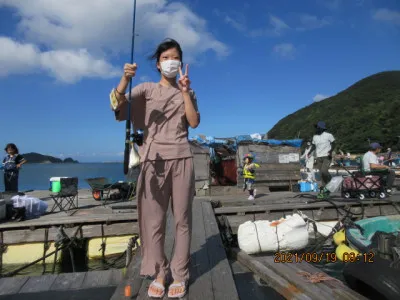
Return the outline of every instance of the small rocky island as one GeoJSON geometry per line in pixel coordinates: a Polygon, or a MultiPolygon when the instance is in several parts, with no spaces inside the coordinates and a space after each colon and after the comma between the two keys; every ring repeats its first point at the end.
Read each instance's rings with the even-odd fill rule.
{"type": "Polygon", "coordinates": [[[71,159],[73,158],[68,158],[62,159],[47,155],[43,155],[38,153],[31,152],[31,153],[22,154],[23,156],[27,161],[27,163],[80,163],[76,160],[71,159]]]}

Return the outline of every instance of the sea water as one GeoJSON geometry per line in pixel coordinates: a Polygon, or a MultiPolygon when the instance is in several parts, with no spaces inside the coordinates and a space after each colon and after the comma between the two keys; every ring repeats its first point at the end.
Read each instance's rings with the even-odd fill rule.
{"type": "MultiPolygon", "coordinates": [[[[51,177],[78,177],[79,183],[79,188],[89,188],[89,185],[85,182],[85,178],[105,177],[114,182],[126,179],[123,170],[123,163],[80,163],[76,164],[72,163],[70,164],[26,164],[21,167],[19,178],[19,191],[36,190],[49,190],[49,181],[51,177]]],[[[75,252],[76,266],[79,271],[97,270],[106,269],[111,267],[118,268],[124,267],[125,261],[125,257],[120,257],[112,260],[112,265],[108,262],[106,265],[101,261],[91,263],[90,266],[84,262],[85,254],[81,253],[75,252]]],[[[18,273],[20,275],[41,275],[44,269],[42,264],[40,263],[18,273]]],[[[71,265],[67,262],[56,266],[55,273],[71,272],[71,265]]],[[[11,272],[22,265],[3,265],[3,273],[11,272]]],[[[0,192],[4,190],[3,171],[0,171],[0,192]]],[[[51,273],[53,261],[49,261],[45,270],[46,273],[51,273]]]]}
{"type": "MultiPolygon", "coordinates": [[[[113,182],[125,180],[122,163],[83,163],[73,164],[64,163],[62,164],[24,164],[20,170],[19,181],[19,191],[34,190],[49,190],[49,181],[51,177],[78,177],[79,181],[79,188],[89,188],[89,185],[83,180],[87,178],[104,177],[108,178],[113,182]]],[[[4,182],[2,177],[0,180],[0,191],[4,191],[4,182]]],[[[0,171],[0,176],[3,177],[3,171],[0,171]]]]}

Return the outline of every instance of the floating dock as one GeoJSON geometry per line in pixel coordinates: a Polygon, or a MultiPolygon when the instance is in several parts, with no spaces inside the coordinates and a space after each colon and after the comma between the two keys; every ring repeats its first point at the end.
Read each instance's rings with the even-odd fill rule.
{"type": "Polygon", "coordinates": [[[277,220],[281,218],[294,213],[300,211],[308,217],[316,221],[338,221],[341,217],[341,210],[346,210],[351,212],[356,219],[386,215],[393,215],[400,214],[400,194],[395,194],[389,198],[383,199],[372,198],[361,201],[357,199],[342,199],[339,194],[334,194],[327,200],[316,200],[316,193],[309,193],[276,192],[278,193],[261,194],[256,197],[255,201],[244,200],[246,195],[240,196],[219,196],[213,197],[213,201],[217,202],[219,207],[215,208],[215,216],[220,219],[225,215],[233,232],[236,235],[239,225],[247,221],[266,220],[277,220]]]}
{"type": "MultiPolygon", "coordinates": [[[[192,235],[190,269],[191,277],[187,294],[184,299],[198,299],[233,300],[246,299],[246,294],[241,292],[240,281],[234,273],[233,268],[223,244],[218,225],[218,217],[227,216],[235,229],[244,220],[267,219],[276,218],[286,214],[290,214],[299,209],[305,214],[313,212],[312,217],[317,220],[337,215],[332,213],[336,206],[344,205],[356,211],[360,210],[360,202],[314,203],[293,193],[274,193],[261,195],[254,201],[245,200],[246,194],[240,196],[196,197],[193,203],[192,235]],[[212,208],[217,203],[221,205],[217,208],[212,208]]],[[[47,274],[40,276],[22,276],[8,277],[0,279],[0,299],[56,299],[91,299],[95,300],[112,299],[148,299],[147,292],[151,279],[139,275],[141,257],[137,247],[126,270],[118,269],[57,274],[47,274]],[[130,295],[126,296],[127,289],[130,295]]],[[[79,210],[49,214],[38,219],[0,224],[1,242],[3,246],[36,242],[54,241],[57,237],[58,228],[62,228],[71,237],[79,228],[82,236],[90,238],[109,237],[138,234],[136,201],[110,203],[105,206],[91,198],[90,194],[80,193],[80,205],[79,210]]],[[[319,293],[328,299],[365,299],[360,295],[346,288],[344,284],[336,282],[308,283],[297,273],[302,271],[310,274],[320,271],[307,264],[298,265],[270,264],[270,258],[264,257],[262,261],[254,256],[249,256],[233,248],[233,256],[243,269],[249,270],[258,278],[279,294],[276,299],[322,299],[315,296],[319,293]],[[339,298],[344,295],[348,298],[339,298]]],[[[390,201],[363,202],[365,216],[373,216],[378,213],[387,214],[395,213],[400,201],[399,196],[393,196],[390,201]]],[[[167,231],[165,245],[166,256],[170,259],[174,249],[174,227],[170,211],[167,220],[167,231]]],[[[256,299],[269,299],[270,296],[264,295],[256,299]]],[[[44,199],[39,194],[35,196],[44,199]]]]}

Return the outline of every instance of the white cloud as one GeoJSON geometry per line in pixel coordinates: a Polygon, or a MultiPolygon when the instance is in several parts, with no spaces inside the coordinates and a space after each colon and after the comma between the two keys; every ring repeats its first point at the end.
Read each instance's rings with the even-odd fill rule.
{"type": "Polygon", "coordinates": [[[386,8],[382,8],[377,10],[376,10],[372,16],[374,20],[378,21],[382,21],[392,23],[398,25],[400,25],[400,11],[396,11],[387,9],[386,8]]]}
{"type": "Polygon", "coordinates": [[[230,12],[229,14],[225,12],[221,11],[217,9],[213,9],[213,14],[238,31],[243,32],[247,31],[245,14],[244,16],[243,14],[236,12],[230,12]]]}
{"type": "Polygon", "coordinates": [[[339,8],[342,4],[342,0],[318,0],[317,2],[330,9],[331,10],[335,10],[339,9],[339,8]]]}
{"type": "Polygon", "coordinates": [[[329,98],[330,97],[322,94],[317,94],[313,97],[313,101],[315,102],[319,102],[325,99],[329,98]]]}
{"type": "Polygon", "coordinates": [[[234,28],[239,31],[244,31],[246,30],[246,26],[241,22],[238,20],[233,18],[233,17],[226,15],[224,19],[225,22],[230,25],[234,28]]]}
{"type": "Polygon", "coordinates": [[[291,29],[290,26],[281,19],[275,16],[270,14],[268,19],[269,23],[269,27],[267,28],[263,28],[250,30],[248,34],[250,37],[271,36],[280,36],[284,34],[287,31],[291,29]]]}
{"type": "Polygon", "coordinates": [[[272,15],[270,15],[269,18],[270,25],[272,26],[272,32],[276,34],[276,35],[280,35],[286,30],[290,29],[290,28],[284,21],[277,17],[272,15]]]}
{"type": "MultiPolygon", "coordinates": [[[[0,54],[2,58],[8,57],[7,70],[3,75],[22,72],[27,72],[26,68],[20,70],[16,67],[9,67],[15,63],[20,66],[20,58],[26,61],[25,54],[35,59],[29,64],[31,73],[37,67],[44,68],[59,80],[73,82],[83,77],[94,76],[107,77],[111,74],[99,76],[105,72],[113,74],[114,68],[107,62],[113,55],[126,54],[130,53],[133,1],[121,0],[57,0],[0,0],[0,7],[5,6],[15,8],[20,19],[18,26],[18,33],[23,39],[23,43],[14,43],[14,49],[19,51],[15,53],[6,52],[1,47],[0,54]],[[67,62],[62,60],[67,58],[71,60],[67,62]],[[60,61],[65,62],[60,66],[60,61]]],[[[213,52],[219,57],[223,57],[229,54],[229,49],[225,44],[219,41],[208,31],[205,20],[198,16],[181,2],[170,3],[165,0],[138,0],[137,4],[135,49],[136,53],[147,52],[163,39],[167,37],[174,38],[180,42],[185,53],[184,58],[186,62],[194,62],[197,55],[209,51],[213,52]]]]}
{"type": "Polygon", "coordinates": [[[281,43],[283,44],[278,44],[274,46],[273,51],[275,54],[288,59],[293,59],[296,51],[296,49],[294,45],[290,43],[281,43]]]}
{"type": "Polygon", "coordinates": [[[342,9],[346,6],[350,5],[360,7],[364,5],[365,0],[317,0],[317,4],[318,3],[328,8],[329,9],[334,11],[342,9]]]}
{"type": "Polygon", "coordinates": [[[73,83],[85,77],[94,77],[107,78],[118,75],[120,72],[114,68],[108,63],[101,59],[96,59],[89,54],[86,49],[76,50],[54,50],[41,52],[37,46],[29,43],[23,44],[6,37],[0,37],[0,77],[4,77],[13,74],[26,74],[44,71],[58,80],[67,83],[73,83]]]}
{"type": "Polygon", "coordinates": [[[300,26],[296,28],[297,30],[301,31],[318,29],[326,26],[331,24],[331,22],[330,18],[326,17],[322,18],[319,18],[315,16],[306,14],[303,14],[299,16],[300,22],[300,26]]]}
{"type": "Polygon", "coordinates": [[[40,64],[39,49],[35,45],[31,44],[21,44],[14,41],[8,38],[4,37],[0,37],[0,76],[7,76],[8,74],[19,73],[26,73],[34,71],[36,67],[40,64]]]}
{"type": "Polygon", "coordinates": [[[268,17],[268,27],[252,29],[246,26],[246,18],[244,14],[236,12],[227,13],[214,8],[213,14],[238,31],[245,34],[246,36],[254,38],[263,36],[276,37],[282,36],[286,33],[294,30],[301,31],[312,30],[321,28],[331,24],[333,19],[330,17],[326,17],[320,18],[316,16],[307,14],[294,14],[293,20],[294,25],[290,26],[283,19],[271,14],[268,17]]]}
{"type": "Polygon", "coordinates": [[[146,82],[151,81],[151,80],[150,76],[144,75],[145,76],[140,76],[139,79],[141,82],[146,82]]]}

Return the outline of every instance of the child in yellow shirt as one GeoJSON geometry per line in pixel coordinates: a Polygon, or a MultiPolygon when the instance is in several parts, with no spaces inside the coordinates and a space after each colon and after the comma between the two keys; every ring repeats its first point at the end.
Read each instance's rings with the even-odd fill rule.
{"type": "Polygon", "coordinates": [[[254,156],[251,154],[246,154],[244,157],[244,165],[242,174],[244,178],[244,191],[247,187],[248,192],[249,190],[249,195],[248,200],[253,200],[255,199],[256,191],[254,188],[255,182],[255,169],[260,167],[260,165],[256,163],[252,162],[254,161],[254,156]]]}

